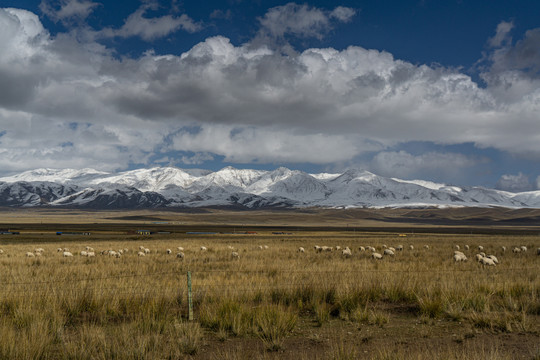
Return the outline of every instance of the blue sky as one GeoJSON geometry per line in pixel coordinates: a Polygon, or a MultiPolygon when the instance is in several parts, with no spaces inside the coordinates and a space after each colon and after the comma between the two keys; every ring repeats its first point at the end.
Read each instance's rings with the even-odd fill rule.
{"type": "Polygon", "coordinates": [[[385,176],[436,181],[460,185],[478,185],[516,191],[540,189],[540,3],[536,1],[341,1],[286,2],[282,1],[196,1],[0,0],[0,157],[0,171],[5,174],[36,168],[93,168],[110,171],[156,166],[198,167],[214,170],[230,165],[240,168],[272,169],[281,166],[313,172],[337,172],[349,168],[363,168],[385,176]]]}

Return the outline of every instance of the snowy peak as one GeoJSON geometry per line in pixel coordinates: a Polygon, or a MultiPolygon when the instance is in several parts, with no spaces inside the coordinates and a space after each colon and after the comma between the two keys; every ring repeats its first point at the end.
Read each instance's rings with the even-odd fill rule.
{"type": "Polygon", "coordinates": [[[421,180],[405,180],[383,177],[361,169],[350,169],[341,174],[311,174],[282,167],[270,171],[243,169],[227,167],[215,172],[198,169],[181,169],[173,167],[156,167],[148,169],[138,169],[113,174],[92,169],[73,170],[36,169],[0,179],[0,206],[54,206],[104,208],[200,207],[207,206],[240,206],[249,208],[270,207],[434,207],[464,206],[487,207],[493,206],[518,208],[523,207],[540,208],[540,192],[512,193],[478,187],[458,187],[421,180]]]}
{"type": "Polygon", "coordinates": [[[11,176],[0,178],[0,181],[10,183],[23,181],[28,182],[47,182],[62,183],[62,184],[74,182],[81,182],[88,181],[95,178],[108,175],[109,173],[87,168],[78,170],[72,169],[54,169],[42,168],[40,169],[32,170],[11,176]]]}

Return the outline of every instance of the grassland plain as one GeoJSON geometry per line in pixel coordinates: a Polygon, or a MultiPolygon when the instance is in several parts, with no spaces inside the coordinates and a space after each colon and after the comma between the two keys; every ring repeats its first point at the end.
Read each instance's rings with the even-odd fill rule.
{"type": "MultiPolygon", "coordinates": [[[[37,216],[27,224],[19,224],[20,235],[3,235],[0,239],[0,340],[0,359],[399,359],[540,359],[540,257],[535,254],[540,242],[539,235],[518,235],[431,233],[407,233],[406,238],[391,230],[374,232],[338,230],[314,231],[304,227],[278,235],[264,228],[254,234],[188,234],[184,231],[143,236],[125,233],[129,226],[145,226],[163,218],[146,216],[146,220],[136,219],[127,227],[85,218],[90,235],[54,235],[61,221],[55,220],[53,226],[42,226],[37,216]],[[403,244],[403,251],[376,261],[358,247],[369,245],[378,248],[403,244]],[[478,245],[483,245],[485,253],[497,255],[500,265],[484,268],[474,260],[478,245]],[[186,271],[193,273],[194,322],[188,320],[186,271]],[[345,259],[339,251],[315,253],[313,245],[351,247],[353,256],[345,259]],[[463,250],[470,259],[464,263],[453,263],[452,256],[456,244],[463,248],[467,243],[471,250],[463,250]],[[102,250],[129,250],[118,258],[99,254],[102,250]],[[88,246],[95,248],[96,257],[85,257],[78,254],[88,246]],[[57,248],[68,248],[76,256],[64,258],[57,248]],[[44,248],[42,257],[25,257],[38,248],[44,248]],[[150,254],[138,257],[139,246],[150,248],[150,254]],[[516,254],[510,249],[523,245],[530,250],[516,254]],[[185,259],[175,258],[179,246],[184,248],[185,259]],[[233,249],[241,255],[238,260],[231,256],[233,249]],[[298,252],[298,247],[305,247],[305,253],[298,252]]],[[[80,229],[72,221],[66,228],[80,229]]]]}

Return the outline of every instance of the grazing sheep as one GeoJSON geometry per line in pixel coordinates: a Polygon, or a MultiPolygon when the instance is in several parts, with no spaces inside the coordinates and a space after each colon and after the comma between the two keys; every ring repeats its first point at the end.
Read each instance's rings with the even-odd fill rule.
{"type": "Polygon", "coordinates": [[[110,250],[108,254],[110,256],[116,257],[117,258],[121,257],[121,254],[116,251],[110,250]]]}
{"type": "Polygon", "coordinates": [[[304,253],[305,253],[305,249],[303,247],[299,247],[297,250],[297,252],[304,253]]]}
{"type": "Polygon", "coordinates": [[[514,248],[512,251],[514,253],[520,253],[522,251],[521,248],[515,247],[514,248]]]}
{"type": "Polygon", "coordinates": [[[338,251],[341,250],[341,246],[337,246],[334,248],[338,251]]]}
{"type": "Polygon", "coordinates": [[[413,245],[409,245],[409,249],[412,250],[414,250],[414,246],[413,245]]]}
{"type": "Polygon", "coordinates": [[[64,251],[63,253],[63,257],[73,257],[73,254],[72,253],[68,251],[64,251]]]}
{"type": "Polygon", "coordinates": [[[35,257],[34,253],[30,252],[26,252],[26,257],[35,257]]]}
{"type": "Polygon", "coordinates": [[[88,256],[88,252],[84,250],[80,252],[80,256],[88,256]]]}
{"type": "Polygon", "coordinates": [[[143,250],[145,254],[150,254],[150,249],[146,248],[143,250]]]}
{"type": "Polygon", "coordinates": [[[352,256],[352,252],[349,247],[346,247],[346,248],[342,250],[342,255],[347,258],[352,256]]]}
{"type": "Polygon", "coordinates": [[[480,262],[483,258],[484,257],[480,254],[476,254],[475,257],[478,262],[480,262]]]}
{"type": "Polygon", "coordinates": [[[495,266],[496,265],[494,261],[491,259],[487,257],[483,257],[480,261],[483,265],[491,266],[495,266]]]}
{"type": "Polygon", "coordinates": [[[88,246],[86,246],[85,250],[88,252],[94,252],[94,249],[92,247],[88,246]]]}
{"type": "Polygon", "coordinates": [[[395,252],[393,250],[389,249],[385,249],[383,253],[385,255],[394,256],[395,254],[395,252]]]}
{"type": "Polygon", "coordinates": [[[124,253],[128,253],[129,251],[129,249],[127,248],[125,248],[123,249],[124,253]]]}
{"type": "Polygon", "coordinates": [[[203,246],[201,246],[200,249],[202,251],[207,251],[208,250],[207,247],[203,246]]]}
{"type": "Polygon", "coordinates": [[[315,252],[322,252],[322,247],[317,245],[314,246],[315,252]]]}
{"type": "Polygon", "coordinates": [[[459,245],[455,245],[455,249],[458,250],[460,250],[460,246],[459,245]]]}
{"type": "Polygon", "coordinates": [[[233,251],[231,254],[231,257],[234,259],[238,259],[240,258],[240,254],[239,256],[238,252],[233,251]]]}
{"type": "Polygon", "coordinates": [[[429,248],[429,245],[424,245],[424,249],[429,250],[430,246],[429,248]]]}
{"type": "Polygon", "coordinates": [[[458,253],[460,252],[454,254],[453,258],[455,262],[463,262],[467,261],[467,257],[462,253],[458,253]]]}
{"type": "Polygon", "coordinates": [[[183,252],[179,252],[176,254],[176,258],[184,259],[185,256],[183,252]]]}
{"type": "Polygon", "coordinates": [[[166,249],[166,254],[172,254],[172,250],[170,249],[166,249]]]}
{"type": "Polygon", "coordinates": [[[484,252],[484,247],[481,245],[478,246],[478,251],[482,252],[483,250],[484,252]]]}
{"type": "Polygon", "coordinates": [[[397,250],[393,247],[388,247],[388,249],[395,253],[396,251],[397,250]]]}
{"type": "Polygon", "coordinates": [[[95,257],[95,252],[93,251],[88,251],[87,253],[87,257],[95,257]]]}
{"type": "Polygon", "coordinates": [[[495,264],[499,264],[499,262],[496,256],[492,255],[488,255],[487,258],[491,259],[495,264]]]}
{"type": "Polygon", "coordinates": [[[501,249],[503,252],[506,252],[506,248],[507,250],[506,246],[502,246],[501,249]]]}
{"type": "Polygon", "coordinates": [[[331,252],[333,249],[333,247],[326,246],[322,246],[322,251],[326,251],[331,252]]]}
{"type": "Polygon", "coordinates": [[[234,247],[230,245],[229,245],[226,247],[230,250],[234,250],[234,247]]]}
{"type": "Polygon", "coordinates": [[[184,248],[180,246],[176,248],[178,249],[177,250],[181,252],[185,251],[184,250],[184,248]]]}
{"type": "Polygon", "coordinates": [[[404,248],[403,245],[397,245],[396,248],[397,251],[403,251],[404,248]]]}
{"type": "Polygon", "coordinates": [[[1,248],[0,250],[0,254],[3,254],[4,252],[1,248]]]}
{"type": "Polygon", "coordinates": [[[263,250],[263,246],[261,245],[259,245],[258,248],[259,250],[263,250]]]}
{"type": "Polygon", "coordinates": [[[464,249],[467,250],[471,249],[470,248],[470,246],[468,245],[464,245],[464,249]]]}
{"type": "Polygon", "coordinates": [[[371,257],[376,260],[380,260],[384,257],[379,253],[375,252],[373,252],[371,256],[371,257]]]}
{"type": "Polygon", "coordinates": [[[382,247],[382,249],[386,249],[389,247],[385,244],[383,244],[382,247]]]}
{"type": "Polygon", "coordinates": [[[140,250],[144,251],[145,247],[141,245],[140,247],[139,245],[139,250],[140,250]]]}
{"type": "Polygon", "coordinates": [[[42,248],[37,248],[33,251],[36,253],[40,253],[44,252],[44,249],[42,248]]]}
{"type": "Polygon", "coordinates": [[[42,255],[42,253],[41,252],[37,252],[36,251],[35,256],[41,257],[42,255]]]}
{"type": "Polygon", "coordinates": [[[67,248],[63,248],[63,252],[69,252],[71,251],[67,248]]]}
{"type": "Polygon", "coordinates": [[[141,251],[140,251],[136,254],[140,257],[145,256],[145,253],[141,251]]]}
{"type": "Polygon", "coordinates": [[[268,245],[264,245],[264,249],[268,249],[270,247],[268,245]]]}
{"type": "Polygon", "coordinates": [[[376,251],[375,247],[369,246],[366,248],[368,249],[372,252],[376,252],[376,251]]]}
{"type": "Polygon", "coordinates": [[[360,246],[359,249],[359,251],[364,252],[366,250],[364,246],[360,246]]]}
{"type": "Polygon", "coordinates": [[[520,246],[521,251],[523,252],[527,252],[527,247],[525,246],[520,246]]]}
{"type": "Polygon", "coordinates": [[[61,252],[64,250],[61,248],[57,248],[57,252],[61,252]]]}

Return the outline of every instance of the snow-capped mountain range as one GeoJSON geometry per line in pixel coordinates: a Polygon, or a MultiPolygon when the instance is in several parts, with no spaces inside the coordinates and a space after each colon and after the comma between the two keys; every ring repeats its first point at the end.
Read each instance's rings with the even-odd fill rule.
{"type": "Polygon", "coordinates": [[[108,173],[92,169],[70,170],[38,169],[0,178],[0,206],[23,207],[38,207],[49,206],[106,209],[119,208],[194,207],[231,206],[248,208],[281,207],[286,208],[319,207],[331,208],[374,207],[447,207],[452,206],[530,208],[540,208],[540,191],[514,193],[479,187],[457,187],[420,180],[403,180],[379,176],[364,170],[349,170],[340,174],[311,174],[282,167],[272,171],[241,169],[227,167],[215,172],[204,170],[182,169],[171,167],[148,168],[116,173],[108,173]]]}

